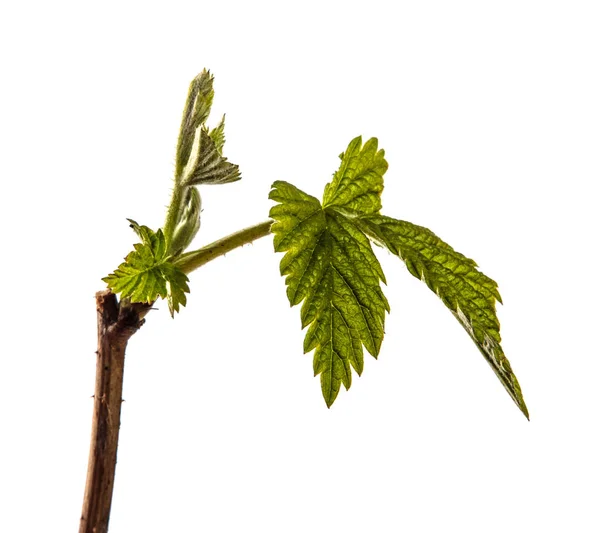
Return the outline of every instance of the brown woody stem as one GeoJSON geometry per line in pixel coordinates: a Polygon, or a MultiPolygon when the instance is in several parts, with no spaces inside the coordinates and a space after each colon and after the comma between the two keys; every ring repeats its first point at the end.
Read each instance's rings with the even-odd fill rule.
{"type": "Polygon", "coordinates": [[[96,300],[98,331],[98,343],[92,431],[86,484],[79,533],[106,533],[108,529],[116,466],[122,395],[125,350],[129,339],[144,323],[144,318],[152,304],[130,304],[126,302],[119,303],[112,292],[107,290],[96,293],[96,300]]]}
{"type": "MultiPolygon", "coordinates": [[[[96,293],[96,300],[98,327],[98,343],[92,431],[86,484],[79,533],[107,533],[110,514],[116,467],[125,356],[125,350],[130,337],[144,324],[144,317],[150,309],[152,304],[130,303],[126,301],[118,302],[116,297],[111,291],[107,290],[96,293]]],[[[269,234],[273,222],[270,220],[245,229],[221,239],[198,250],[181,255],[174,263],[186,274],[232,250],[269,234]]]]}

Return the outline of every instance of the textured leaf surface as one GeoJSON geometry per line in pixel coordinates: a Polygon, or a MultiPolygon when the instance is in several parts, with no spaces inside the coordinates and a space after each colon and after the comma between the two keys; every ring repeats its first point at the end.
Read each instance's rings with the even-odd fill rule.
{"type": "Polygon", "coordinates": [[[216,127],[209,131],[209,135],[213,141],[216,148],[219,154],[222,155],[223,149],[225,142],[225,135],[224,131],[225,123],[225,115],[223,115],[222,119],[216,127]]]}
{"type": "Polygon", "coordinates": [[[181,213],[179,222],[175,229],[170,247],[171,251],[174,255],[178,254],[185,250],[190,244],[200,229],[201,219],[200,217],[202,204],[200,194],[195,186],[191,186],[186,189],[186,196],[184,202],[184,206],[181,213]]]}
{"type": "Polygon", "coordinates": [[[159,297],[167,298],[171,315],[187,303],[185,293],[189,292],[187,276],[171,263],[166,255],[166,242],[161,229],[154,233],[149,227],[139,225],[134,221],[130,220],[131,226],[141,239],[141,243],[134,244],[134,251],[128,254],[124,262],[111,274],[103,279],[114,293],[120,294],[121,298],[128,298],[133,302],[151,303],[159,297]]]}
{"type": "MultiPolygon", "coordinates": [[[[206,184],[220,184],[229,183],[241,179],[241,175],[239,170],[239,166],[228,162],[226,158],[222,156],[215,142],[206,129],[203,127],[197,130],[193,149],[188,162],[183,172],[184,176],[182,182],[183,186],[206,184]]],[[[217,131],[214,136],[218,142],[224,141],[224,136],[221,140],[217,131]]]]}
{"type": "Polygon", "coordinates": [[[340,157],[342,161],[339,169],[334,175],[332,182],[325,187],[323,202],[324,207],[336,206],[352,213],[356,213],[366,215],[380,212],[381,207],[381,194],[383,190],[383,176],[389,166],[384,158],[384,150],[378,150],[378,139],[372,138],[363,145],[361,137],[357,137],[351,141],[347,149],[340,157]]]}
{"type": "Polygon", "coordinates": [[[176,175],[180,175],[187,163],[191,153],[196,132],[206,121],[209,115],[214,97],[214,88],[213,90],[214,77],[206,69],[193,79],[190,85],[180,128],[180,132],[178,142],[176,160],[176,175]]]}
{"type": "Polygon", "coordinates": [[[320,375],[322,392],[327,405],[331,406],[338,394],[342,383],[347,390],[351,386],[352,368],[360,375],[363,369],[363,345],[372,356],[377,357],[383,339],[385,315],[389,306],[379,283],[385,280],[381,267],[372,250],[370,241],[357,227],[348,212],[364,210],[370,213],[377,204],[374,197],[382,191],[381,176],[387,166],[376,150],[377,140],[368,141],[361,153],[359,137],[350,144],[347,157],[343,156],[341,170],[335,175],[326,197],[329,201],[329,207],[322,207],[318,199],[283,181],[278,181],[273,184],[269,198],[279,203],[270,210],[270,216],[276,221],[270,229],[274,234],[274,247],[277,252],[286,252],[280,263],[281,275],[286,276],[287,296],[292,306],[302,303],[301,312],[302,328],[308,327],[304,343],[304,353],[314,350],[314,375],[320,375]],[[361,182],[357,189],[346,183],[348,174],[361,182]]]}
{"type": "Polygon", "coordinates": [[[469,334],[508,392],[522,412],[529,418],[527,408],[523,398],[520,386],[501,347],[500,327],[495,308],[496,301],[501,302],[496,282],[479,271],[474,261],[455,251],[428,229],[403,221],[380,215],[362,216],[357,223],[367,235],[377,242],[383,245],[404,261],[410,273],[425,282],[430,289],[437,294],[469,334]]]}

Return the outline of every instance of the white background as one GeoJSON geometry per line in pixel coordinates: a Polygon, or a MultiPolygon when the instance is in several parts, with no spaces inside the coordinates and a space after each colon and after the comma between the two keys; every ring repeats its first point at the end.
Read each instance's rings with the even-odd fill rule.
{"type": "Polygon", "coordinates": [[[94,294],[136,241],[125,217],[156,228],[161,225],[169,196],[177,132],[189,80],[206,66],[216,75],[213,123],[226,111],[226,155],[243,170],[241,183],[202,189],[204,210],[198,246],[268,217],[270,183],[284,178],[318,197],[339,163],[337,157],[355,135],[377,136],[390,164],[383,199],[385,213],[429,227],[498,281],[505,305],[499,308],[504,348],[521,383],[531,414],[531,423],[521,415],[462,328],[438,299],[393,256],[381,253],[392,310],[378,362],[366,355],[364,375],[327,410],[308,355],[303,355],[298,307],[290,309],[270,238],[220,258],[192,275],[189,305],[172,321],[163,302],[128,346],[122,425],[111,532],[467,532],[600,531],[600,439],[597,432],[600,411],[598,197],[600,122],[600,18],[594,1],[416,2],[215,2],[6,2],[0,10],[0,197],[2,277],[0,403],[0,530],[6,533],[77,530],[87,463],[95,365],[96,329],[94,294]]]}

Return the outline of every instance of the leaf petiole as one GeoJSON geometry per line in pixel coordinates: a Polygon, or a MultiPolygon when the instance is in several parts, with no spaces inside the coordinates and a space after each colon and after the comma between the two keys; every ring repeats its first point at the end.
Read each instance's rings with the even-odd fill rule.
{"type": "Polygon", "coordinates": [[[188,274],[209,262],[237,248],[250,243],[271,233],[272,219],[241,230],[211,243],[197,250],[185,253],[178,257],[173,264],[184,273],[188,274]]]}

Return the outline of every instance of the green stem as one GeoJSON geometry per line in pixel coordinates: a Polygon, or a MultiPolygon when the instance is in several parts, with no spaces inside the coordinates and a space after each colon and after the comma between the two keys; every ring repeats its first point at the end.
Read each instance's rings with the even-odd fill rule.
{"type": "Polygon", "coordinates": [[[171,201],[168,208],[165,223],[163,228],[167,249],[170,250],[170,246],[172,241],[175,229],[179,221],[182,207],[184,189],[179,184],[179,180],[175,180],[171,201]]]}
{"type": "Polygon", "coordinates": [[[273,221],[269,220],[253,226],[246,228],[214,242],[197,250],[183,254],[173,263],[185,273],[188,274],[193,271],[214,259],[223,255],[237,248],[254,241],[269,234],[273,221]]]}

